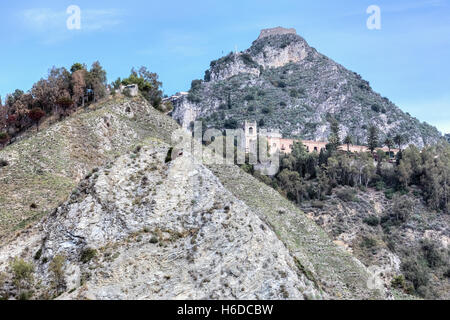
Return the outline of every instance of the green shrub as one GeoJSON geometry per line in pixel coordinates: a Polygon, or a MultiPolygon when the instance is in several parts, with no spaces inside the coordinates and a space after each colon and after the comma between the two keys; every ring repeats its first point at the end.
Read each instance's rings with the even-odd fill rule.
{"type": "Polygon", "coordinates": [[[416,257],[411,257],[402,263],[401,268],[406,279],[412,283],[416,292],[419,288],[428,284],[429,280],[429,272],[424,264],[421,260],[416,257]]]}
{"type": "Polygon", "coordinates": [[[263,115],[264,114],[268,114],[271,113],[272,110],[268,107],[264,107],[262,110],[263,115]]]}
{"type": "Polygon", "coordinates": [[[429,267],[433,269],[442,265],[444,261],[444,260],[439,250],[438,251],[438,246],[433,242],[429,240],[424,240],[422,243],[422,250],[429,267]]]}
{"type": "Polygon", "coordinates": [[[380,219],[376,216],[372,215],[365,218],[364,218],[363,222],[370,226],[378,226],[380,222],[380,219]]]}
{"type": "Polygon", "coordinates": [[[53,283],[57,293],[58,294],[60,290],[64,285],[64,267],[66,260],[65,256],[60,255],[56,255],[53,259],[49,266],[49,271],[52,273],[53,277],[53,283]]]}
{"type": "Polygon", "coordinates": [[[337,192],[337,197],[343,201],[348,202],[354,202],[356,199],[356,191],[353,189],[345,189],[337,192]]]}
{"type": "Polygon", "coordinates": [[[238,128],[238,124],[237,120],[233,119],[227,119],[224,124],[225,129],[236,129],[238,128]]]}
{"type": "Polygon", "coordinates": [[[383,181],[377,181],[375,185],[375,187],[377,191],[381,191],[384,190],[385,186],[385,182],[383,181]]]}
{"type": "Polygon", "coordinates": [[[195,91],[201,88],[202,82],[202,80],[193,80],[191,83],[191,90],[194,91],[195,91]]]}
{"type": "Polygon", "coordinates": [[[252,59],[251,55],[247,54],[248,53],[243,53],[241,56],[241,58],[245,65],[249,66],[250,67],[258,67],[258,64],[252,59]]]}
{"type": "Polygon", "coordinates": [[[189,101],[193,103],[200,103],[201,101],[201,99],[197,96],[191,92],[190,92],[187,97],[188,101],[189,101]]]}
{"type": "Polygon", "coordinates": [[[392,209],[392,211],[390,215],[393,220],[399,222],[406,222],[409,218],[413,210],[414,206],[414,202],[407,196],[396,196],[394,199],[394,203],[392,209]]]}
{"type": "Polygon", "coordinates": [[[13,274],[13,281],[18,293],[19,298],[27,299],[29,297],[28,293],[22,292],[22,288],[31,286],[33,279],[34,266],[30,263],[28,263],[20,258],[16,258],[9,264],[13,274]]]}
{"type": "Polygon", "coordinates": [[[392,200],[394,196],[395,190],[393,189],[387,189],[384,194],[385,194],[385,197],[390,200],[392,200]]]}
{"type": "Polygon", "coordinates": [[[373,104],[371,107],[371,108],[374,112],[379,113],[381,110],[380,106],[376,104],[373,104]]]}
{"type": "Polygon", "coordinates": [[[293,98],[297,98],[299,96],[297,90],[293,89],[292,88],[289,92],[291,97],[293,98]]]}
{"type": "Polygon", "coordinates": [[[9,137],[8,133],[4,132],[0,132],[0,144],[2,144],[6,142],[9,138],[9,137]]]}
{"type": "Polygon", "coordinates": [[[80,260],[82,263],[87,263],[93,259],[97,255],[97,251],[95,249],[89,248],[84,248],[81,253],[80,260]]]}
{"type": "Polygon", "coordinates": [[[406,284],[404,275],[394,276],[391,282],[391,286],[392,288],[403,289],[401,290],[406,289],[406,284]]]}
{"type": "Polygon", "coordinates": [[[363,236],[360,246],[364,248],[372,248],[376,246],[377,245],[377,241],[374,239],[370,237],[363,236]]]}

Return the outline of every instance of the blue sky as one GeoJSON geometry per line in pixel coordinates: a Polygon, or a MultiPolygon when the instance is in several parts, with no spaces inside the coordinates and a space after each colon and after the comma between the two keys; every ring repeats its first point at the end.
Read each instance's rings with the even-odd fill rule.
{"type": "Polygon", "coordinates": [[[39,1],[1,1],[0,38],[2,42],[0,53],[0,93],[3,97],[17,88],[28,90],[34,82],[45,76],[52,65],[69,67],[76,61],[89,64],[98,59],[107,70],[109,81],[128,75],[131,67],[144,65],[160,75],[166,95],[189,89],[191,80],[202,77],[210,62],[237,48],[244,51],[258,37],[260,29],[275,26],[294,27],[313,47],[348,68],[362,75],[376,91],[389,98],[405,111],[437,127],[444,132],[450,132],[450,0],[386,0],[306,1],[300,0],[216,1],[212,0],[196,1],[148,1],[130,0],[125,1],[43,0],[39,1]],[[366,26],[367,15],[366,10],[369,5],[378,5],[381,9],[381,30],[368,30],[366,26]],[[68,30],[66,25],[68,5],[78,5],[81,9],[81,30],[68,30]]]}

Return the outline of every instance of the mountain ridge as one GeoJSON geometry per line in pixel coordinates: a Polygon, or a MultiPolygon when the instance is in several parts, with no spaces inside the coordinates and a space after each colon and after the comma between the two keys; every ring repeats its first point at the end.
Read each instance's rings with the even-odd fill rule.
{"type": "Polygon", "coordinates": [[[305,39],[282,28],[280,32],[275,31],[255,40],[249,49],[238,53],[233,53],[212,62],[203,80],[194,80],[188,95],[184,95],[173,99],[174,109],[171,116],[184,127],[189,128],[194,120],[201,120],[209,127],[224,129],[228,120],[235,120],[241,123],[245,120],[261,120],[266,128],[279,129],[285,137],[296,137],[308,140],[326,141],[330,131],[329,120],[333,117],[340,121],[342,138],[348,134],[354,137],[355,143],[360,144],[365,143],[367,128],[371,125],[378,126],[382,140],[390,135],[403,134],[407,135],[408,141],[419,147],[436,142],[443,136],[437,129],[410,116],[386,98],[372,90],[369,83],[356,73],[335,62],[308,45],[305,39]]]}

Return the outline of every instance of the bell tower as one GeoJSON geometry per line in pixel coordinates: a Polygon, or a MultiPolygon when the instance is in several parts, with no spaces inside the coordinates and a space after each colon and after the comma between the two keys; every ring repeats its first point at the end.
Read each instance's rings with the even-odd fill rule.
{"type": "Polygon", "coordinates": [[[245,121],[244,124],[245,145],[245,152],[248,153],[252,150],[256,151],[258,135],[257,129],[257,125],[256,121],[245,121]]]}

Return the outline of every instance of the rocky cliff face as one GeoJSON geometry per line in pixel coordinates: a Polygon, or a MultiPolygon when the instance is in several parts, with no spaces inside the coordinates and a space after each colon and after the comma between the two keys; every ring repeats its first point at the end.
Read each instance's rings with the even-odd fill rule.
{"type": "Polygon", "coordinates": [[[41,283],[41,289],[35,294],[43,294],[52,287],[52,274],[48,267],[55,256],[64,256],[64,293],[60,299],[305,299],[321,298],[323,295],[299,269],[294,259],[269,226],[241,201],[228,192],[211,172],[203,166],[194,162],[187,154],[166,163],[169,145],[155,141],[151,141],[132,154],[124,155],[101,170],[94,172],[88,179],[83,180],[67,202],[58,208],[46,219],[36,227],[25,232],[9,245],[0,248],[0,271],[4,271],[11,257],[20,256],[30,261],[34,260],[36,271],[34,280],[41,283]],[[95,252],[87,262],[86,252],[95,252]],[[32,259],[39,250],[40,259],[32,259]]]}
{"type": "Polygon", "coordinates": [[[406,114],[386,98],[374,92],[367,81],[363,80],[359,75],[346,69],[309,46],[305,40],[291,31],[277,28],[269,32],[265,32],[244,52],[230,54],[218,60],[211,62],[211,68],[206,71],[204,81],[194,81],[189,95],[175,101],[174,119],[187,128],[193,120],[202,120],[211,127],[224,128],[227,119],[234,119],[241,122],[247,119],[258,121],[262,119],[265,127],[280,130],[286,137],[300,137],[305,139],[326,141],[329,131],[329,118],[334,117],[341,123],[343,137],[347,133],[355,136],[355,142],[364,143],[368,126],[375,124],[380,130],[381,138],[399,133],[407,135],[409,142],[420,146],[437,141],[441,136],[437,129],[406,114]]]}
{"type": "Polygon", "coordinates": [[[101,165],[133,147],[134,144],[149,136],[170,142],[171,132],[179,126],[171,119],[162,114],[153,108],[142,98],[133,99],[113,99],[91,106],[88,110],[79,112],[67,119],[17,142],[0,151],[0,160],[4,160],[8,165],[0,167],[0,189],[2,193],[0,200],[0,239],[11,231],[22,228],[30,222],[39,220],[47,212],[53,209],[62,202],[84,176],[92,169],[101,165]]]}

